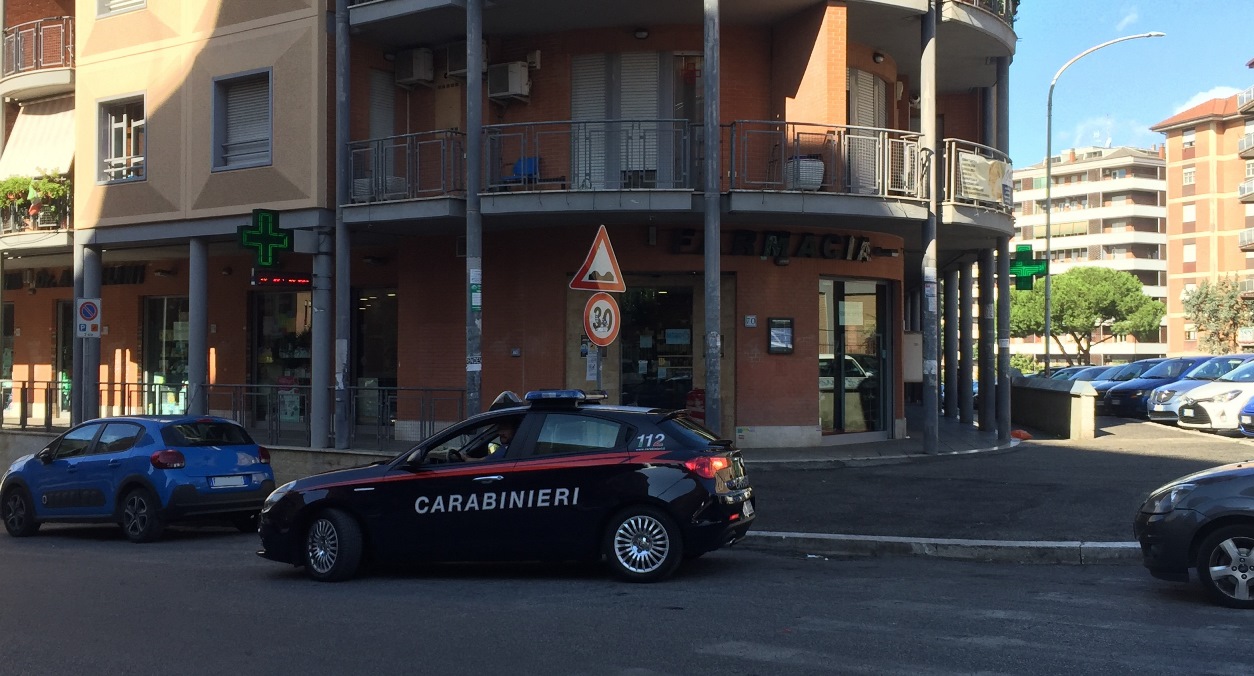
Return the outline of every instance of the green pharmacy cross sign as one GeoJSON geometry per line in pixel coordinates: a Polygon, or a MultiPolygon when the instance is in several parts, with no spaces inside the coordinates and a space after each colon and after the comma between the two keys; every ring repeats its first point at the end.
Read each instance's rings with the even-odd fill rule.
{"type": "Polygon", "coordinates": [[[264,267],[272,267],[277,264],[279,252],[291,251],[293,247],[293,238],[291,232],[279,228],[279,212],[265,209],[255,209],[252,213],[251,224],[238,227],[240,246],[256,249],[257,265],[264,267]]]}
{"type": "Polygon", "coordinates": [[[1048,274],[1048,260],[1035,260],[1031,245],[1017,245],[1014,258],[1009,265],[1009,273],[1015,276],[1016,290],[1032,290],[1035,278],[1044,276],[1048,274]]]}

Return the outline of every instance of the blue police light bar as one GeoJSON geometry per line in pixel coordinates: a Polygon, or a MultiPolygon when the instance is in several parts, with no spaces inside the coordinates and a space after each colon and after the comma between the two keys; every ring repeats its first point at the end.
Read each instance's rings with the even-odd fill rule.
{"type": "Polygon", "coordinates": [[[583,401],[588,398],[584,391],[576,389],[555,389],[553,390],[539,390],[527,392],[524,399],[528,401],[557,400],[583,401]]]}

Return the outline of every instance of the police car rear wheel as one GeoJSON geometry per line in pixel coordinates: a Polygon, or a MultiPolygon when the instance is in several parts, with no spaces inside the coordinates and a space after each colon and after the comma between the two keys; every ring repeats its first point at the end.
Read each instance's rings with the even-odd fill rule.
{"type": "Polygon", "coordinates": [[[361,561],[363,541],[360,528],[354,519],[340,510],[329,509],[320,513],[310,524],[306,532],[305,545],[305,561],[307,573],[315,580],[333,582],[347,580],[354,575],[361,561]]]}
{"type": "Polygon", "coordinates": [[[650,582],[660,580],[672,574],[683,558],[683,542],[674,521],[662,511],[648,506],[637,506],[620,511],[611,521],[606,533],[604,544],[604,553],[616,575],[625,580],[636,582],[650,582]]]}

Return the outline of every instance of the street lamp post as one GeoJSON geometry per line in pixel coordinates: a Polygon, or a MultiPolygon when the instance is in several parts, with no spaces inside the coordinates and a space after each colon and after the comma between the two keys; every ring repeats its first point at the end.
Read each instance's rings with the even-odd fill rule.
{"type": "MultiPolygon", "coordinates": [[[[1140,38],[1163,37],[1166,33],[1158,32],[1149,32],[1140,34],[1121,37],[1100,44],[1088,49],[1069,60],[1059,69],[1051,81],[1047,99],[1047,148],[1045,164],[1045,257],[1048,267],[1052,254],[1051,248],[1052,178],[1052,113],[1054,88],[1059,78],[1066,69],[1083,57],[1101,49],[1120,42],[1140,38]]],[[[1051,306],[1051,283],[1052,275],[1047,266],[1045,280],[1044,323],[1044,371],[1047,378],[1050,374],[1051,306]]]]}

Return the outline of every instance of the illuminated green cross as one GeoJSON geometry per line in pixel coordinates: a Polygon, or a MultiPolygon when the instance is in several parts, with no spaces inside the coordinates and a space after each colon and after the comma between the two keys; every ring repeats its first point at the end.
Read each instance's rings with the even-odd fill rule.
{"type": "Polygon", "coordinates": [[[273,267],[278,263],[278,252],[292,250],[292,234],[279,227],[279,212],[265,209],[253,209],[251,225],[238,226],[240,245],[246,248],[255,248],[257,252],[257,265],[264,267],[273,267]]]}
{"type": "Polygon", "coordinates": [[[1009,267],[1009,273],[1017,278],[1015,280],[1016,290],[1032,290],[1036,277],[1048,275],[1048,260],[1035,260],[1031,245],[1017,245],[1014,258],[1009,267]]]}

